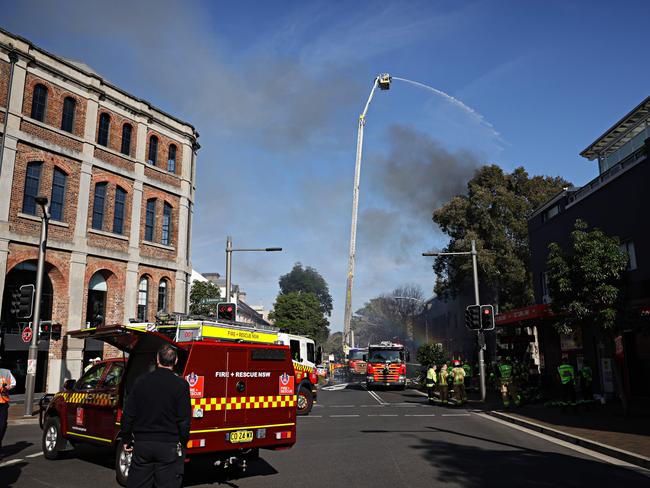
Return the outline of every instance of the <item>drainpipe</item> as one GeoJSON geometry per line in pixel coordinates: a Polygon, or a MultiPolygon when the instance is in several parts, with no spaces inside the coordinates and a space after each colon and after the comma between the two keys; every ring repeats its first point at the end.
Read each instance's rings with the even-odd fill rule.
{"type": "Polygon", "coordinates": [[[9,108],[11,97],[13,81],[14,70],[15,64],[18,60],[18,56],[15,51],[10,51],[8,55],[10,63],[10,71],[8,87],[6,107],[4,113],[4,119],[2,139],[0,142],[0,176],[2,173],[2,167],[4,152],[6,135],[8,122],[9,108]]]}

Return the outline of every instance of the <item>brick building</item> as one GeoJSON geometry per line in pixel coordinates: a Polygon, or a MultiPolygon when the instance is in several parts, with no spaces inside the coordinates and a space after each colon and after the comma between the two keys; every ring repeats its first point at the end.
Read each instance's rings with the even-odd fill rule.
{"type": "MultiPolygon", "coordinates": [[[[0,130],[4,135],[0,151],[0,293],[3,297],[0,321],[2,363],[15,370],[20,384],[25,372],[27,345],[19,339],[24,323],[10,314],[11,293],[19,286],[35,282],[41,211],[34,198],[39,195],[47,196],[51,207],[42,318],[62,323],[64,332],[92,325],[123,323],[130,319],[151,320],[158,310],[186,311],[191,271],[190,237],[195,187],[195,172],[198,132],[190,125],[115,86],[84,65],[49,53],[25,40],[0,29],[0,130]]],[[[78,378],[83,357],[102,355],[101,345],[67,338],[40,344],[37,389],[55,390],[65,378],[78,378]]]]}

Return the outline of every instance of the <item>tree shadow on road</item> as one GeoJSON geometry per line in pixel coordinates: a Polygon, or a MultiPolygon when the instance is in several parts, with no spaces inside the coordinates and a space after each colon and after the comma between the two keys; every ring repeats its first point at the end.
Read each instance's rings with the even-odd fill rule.
{"type": "Polygon", "coordinates": [[[426,429],[410,431],[375,430],[362,432],[373,434],[390,433],[425,434],[417,437],[418,443],[410,446],[432,465],[438,482],[461,485],[465,488],[550,487],[618,486],[646,486],[650,480],[649,476],[638,469],[629,469],[583,457],[579,454],[570,454],[532,449],[525,446],[445,429],[427,427],[426,429]],[[446,440],[431,438],[427,431],[441,434],[446,440]],[[458,441],[450,441],[449,438],[458,436],[458,441]]]}

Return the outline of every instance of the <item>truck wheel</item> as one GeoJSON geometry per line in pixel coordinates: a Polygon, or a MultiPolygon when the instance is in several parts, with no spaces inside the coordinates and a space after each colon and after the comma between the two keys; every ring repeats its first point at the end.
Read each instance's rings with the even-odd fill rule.
{"type": "Polygon", "coordinates": [[[301,386],[299,389],[297,397],[297,415],[308,415],[313,407],[313,397],[311,391],[306,388],[301,386]]]}
{"type": "Polygon", "coordinates": [[[42,450],[45,458],[49,460],[55,460],[60,458],[62,449],[66,441],[62,438],[59,418],[55,417],[48,417],[44,423],[42,438],[42,450]]]}
{"type": "Polygon", "coordinates": [[[117,447],[116,451],[115,462],[116,480],[120,486],[126,486],[132,457],[132,453],[127,453],[124,449],[124,443],[120,440],[117,447]]]}

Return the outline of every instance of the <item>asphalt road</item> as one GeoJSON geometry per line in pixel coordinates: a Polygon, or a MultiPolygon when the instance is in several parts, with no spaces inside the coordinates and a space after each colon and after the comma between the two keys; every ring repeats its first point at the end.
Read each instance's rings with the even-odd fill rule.
{"type": "MultiPolygon", "coordinates": [[[[430,406],[421,394],[413,390],[368,392],[359,385],[349,385],[341,389],[320,392],[319,403],[310,416],[299,418],[297,445],[289,451],[263,452],[260,460],[250,464],[246,473],[228,476],[212,467],[187,465],[186,486],[293,487],[429,487],[437,485],[471,487],[549,487],[648,486],[650,482],[647,472],[637,468],[622,467],[499,422],[468,409],[430,406]]],[[[112,453],[104,448],[80,447],[60,461],[46,461],[40,453],[40,430],[37,425],[10,426],[4,444],[9,455],[0,464],[0,486],[30,487],[115,487],[112,453]]]]}

